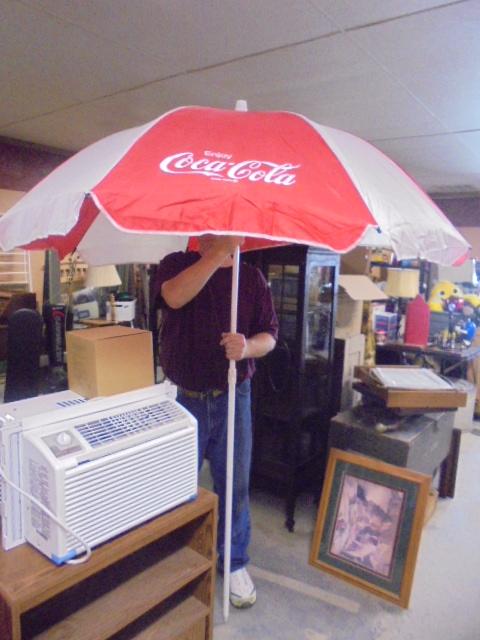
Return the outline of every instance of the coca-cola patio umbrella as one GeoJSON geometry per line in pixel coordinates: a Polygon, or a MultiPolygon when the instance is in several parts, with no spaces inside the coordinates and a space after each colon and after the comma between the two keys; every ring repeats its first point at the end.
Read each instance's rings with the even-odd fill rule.
{"type": "Polygon", "coordinates": [[[391,247],[399,259],[420,258],[449,266],[466,255],[468,244],[431,200],[395,163],[367,142],[345,132],[317,124],[297,114],[281,112],[249,112],[196,107],[178,108],[147,124],[111,135],[75,154],[24,196],[0,221],[0,244],[4,250],[23,246],[57,249],[62,256],[77,248],[84,260],[91,265],[134,262],[155,263],[173,247],[186,247],[187,238],[207,232],[240,234],[259,239],[303,243],[345,253],[368,236],[391,247]]]}
{"type": "MultiPolygon", "coordinates": [[[[466,241],[430,199],[394,162],[368,143],[348,133],[317,124],[297,114],[282,112],[248,112],[242,104],[235,111],[196,107],[178,108],[147,124],[111,135],[89,146],[66,161],[20,200],[0,221],[0,244],[4,250],[20,247],[57,249],[62,257],[76,248],[87,264],[155,263],[170,251],[186,248],[189,237],[210,233],[242,235],[248,237],[243,249],[272,245],[274,241],[309,244],[344,253],[370,237],[391,247],[399,259],[420,258],[447,265],[460,261],[469,253],[466,241]]],[[[228,616],[231,503],[235,366],[232,360],[229,371],[229,432],[225,550],[224,615],[228,616]]],[[[238,250],[234,260],[231,331],[235,332],[238,277],[238,250]]]]}

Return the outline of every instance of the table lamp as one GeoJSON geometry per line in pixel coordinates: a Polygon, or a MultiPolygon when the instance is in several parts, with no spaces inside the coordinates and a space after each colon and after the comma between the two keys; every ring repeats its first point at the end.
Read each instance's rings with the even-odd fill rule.
{"type": "MultiPolygon", "coordinates": [[[[115,265],[106,265],[104,266],[89,266],[87,272],[85,283],[85,286],[95,288],[100,291],[103,290],[107,290],[110,298],[111,314],[111,318],[112,322],[115,322],[115,315],[114,294],[108,290],[114,287],[118,287],[122,282],[115,265]]],[[[102,303],[105,302],[106,294],[98,293],[102,303]]]]}
{"type": "Polygon", "coordinates": [[[395,299],[395,307],[397,315],[397,324],[396,337],[398,338],[399,331],[402,314],[402,300],[414,298],[419,294],[419,270],[413,269],[389,268],[387,272],[387,278],[385,292],[388,296],[395,299]]]}

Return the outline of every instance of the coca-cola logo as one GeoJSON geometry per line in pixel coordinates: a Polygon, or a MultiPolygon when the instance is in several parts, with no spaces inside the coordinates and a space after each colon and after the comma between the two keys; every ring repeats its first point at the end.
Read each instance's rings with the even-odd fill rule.
{"type": "Polygon", "coordinates": [[[254,182],[262,182],[285,186],[291,186],[296,182],[296,175],[294,171],[301,166],[288,163],[280,164],[263,160],[246,160],[235,162],[231,160],[232,156],[224,153],[209,151],[205,151],[203,157],[196,158],[192,152],[186,151],[167,156],[159,164],[160,171],[170,174],[186,174],[203,175],[213,180],[236,182],[243,180],[254,182]]]}

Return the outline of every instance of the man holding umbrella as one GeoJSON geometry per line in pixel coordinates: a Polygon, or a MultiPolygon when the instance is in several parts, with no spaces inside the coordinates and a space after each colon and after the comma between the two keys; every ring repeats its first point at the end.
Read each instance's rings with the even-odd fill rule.
{"type": "Polygon", "coordinates": [[[256,591],[247,570],[250,535],[249,482],[252,443],[250,381],[255,369],[254,359],[264,356],[274,348],[278,331],[278,323],[267,283],[259,270],[245,264],[241,265],[239,281],[238,326],[237,333],[229,333],[230,314],[232,253],[244,242],[242,237],[206,235],[199,237],[199,252],[175,252],[162,260],[157,271],[156,289],[162,313],[162,324],[160,334],[160,362],[166,376],[178,386],[178,399],[198,420],[199,468],[205,457],[209,460],[215,491],[219,495],[220,509],[218,532],[219,566],[223,565],[224,541],[228,395],[227,390],[228,360],[235,360],[237,364],[232,517],[230,600],[234,606],[241,608],[252,606],[256,599],[256,591]]]}

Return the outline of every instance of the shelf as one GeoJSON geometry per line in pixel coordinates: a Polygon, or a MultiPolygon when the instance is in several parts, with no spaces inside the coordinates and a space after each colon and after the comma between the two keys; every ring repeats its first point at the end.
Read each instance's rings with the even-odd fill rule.
{"type": "Polygon", "coordinates": [[[58,567],[29,545],[24,544],[8,552],[0,551],[0,640],[94,640],[142,638],[146,640],[209,640],[212,636],[216,551],[217,497],[200,487],[197,499],[182,505],[95,548],[90,559],[82,564],[58,567]]]}
{"type": "Polygon", "coordinates": [[[201,602],[196,597],[191,596],[170,610],[155,622],[134,636],[134,640],[169,640],[173,639],[192,640],[196,638],[204,637],[206,620],[209,613],[208,607],[201,602]]]}
{"type": "Polygon", "coordinates": [[[155,606],[158,602],[164,600],[210,568],[210,563],[198,553],[187,547],[175,552],[151,567],[141,572],[79,610],[49,628],[46,632],[34,636],[34,640],[52,640],[56,638],[69,638],[69,640],[83,640],[87,638],[106,639],[119,631],[155,606]]]}

